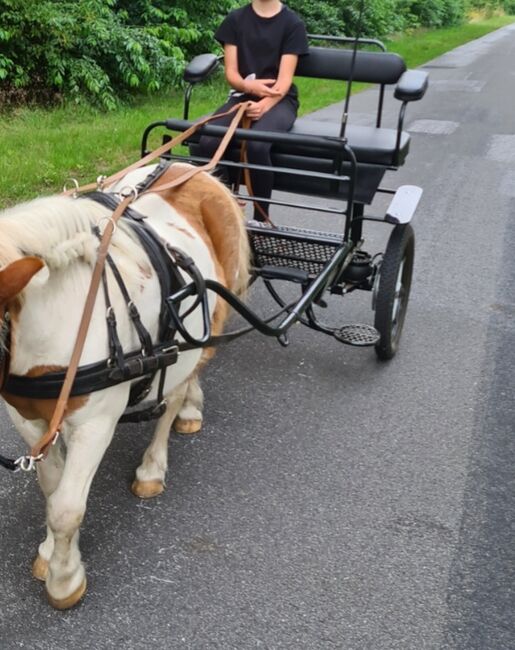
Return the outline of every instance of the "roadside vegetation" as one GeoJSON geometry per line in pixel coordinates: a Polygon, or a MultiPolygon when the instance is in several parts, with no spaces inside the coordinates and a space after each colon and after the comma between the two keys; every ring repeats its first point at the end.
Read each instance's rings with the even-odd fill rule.
{"type": "MultiPolygon", "coordinates": [[[[142,92],[124,95],[124,101],[111,110],[106,110],[87,102],[70,100],[44,106],[36,105],[33,100],[11,103],[0,112],[0,208],[43,193],[58,192],[69,177],[75,177],[81,181],[89,181],[102,173],[109,173],[138,158],[141,132],[151,122],[182,114],[182,89],[171,81],[156,93],[142,92]]],[[[394,38],[386,39],[389,50],[401,53],[409,67],[417,66],[461,44],[515,21],[515,16],[493,15],[450,27],[436,29],[418,28],[394,38]]],[[[302,101],[301,111],[305,113],[341,100],[346,87],[340,82],[298,79],[302,101]]],[[[221,73],[211,83],[194,90],[192,118],[207,113],[224,100],[227,91],[221,73]]],[[[0,72],[3,51],[0,47],[0,72]]],[[[12,0],[0,0],[0,6],[12,0]]],[[[209,44],[209,37],[205,36],[205,44],[209,44]]]]}

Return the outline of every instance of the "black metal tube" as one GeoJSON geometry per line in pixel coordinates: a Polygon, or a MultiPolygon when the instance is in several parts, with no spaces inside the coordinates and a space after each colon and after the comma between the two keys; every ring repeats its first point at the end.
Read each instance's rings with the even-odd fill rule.
{"type": "Polygon", "coordinates": [[[356,158],[351,148],[346,145],[345,144],[347,153],[349,156],[351,164],[351,173],[349,176],[349,182],[346,212],[345,210],[346,217],[344,235],[344,239],[346,242],[349,238],[352,227],[352,223],[354,216],[354,196],[358,170],[356,158]]]}
{"type": "MultiPolygon", "coordinates": [[[[239,128],[235,130],[234,140],[236,143],[243,140],[250,141],[260,141],[286,145],[296,145],[302,147],[311,147],[323,150],[329,152],[342,150],[342,145],[341,140],[337,137],[302,135],[285,132],[279,132],[261,131],[254,129],[245,129],[239,128]]],[[[227,131],[228,127],[211,124],[203,125],[198,131],[196,135],[207,135],[223,137],[227,131]]],[[[183,120],[169,119],[162,123],[166,128],[173,131],[186,131],[191,125],[191,123],[183,120]]]]}
{"type": "Polygon", "coordinates": [[[380,128],[382,119],[382,115],[384,100],[385,88],[385,84],[381,84],[380,88],[378,106],[376,125],[377,128],[380,128]]]}
{"type": "Polygon", "coordinates": [[[394,155],[394,164],[398,167],[398,162],[400,146],[401,139],[404,120],[406,110],[407,106],[406,100],[402,105],[400,109],[398,122],[396,143],[396,147],[394,155]]]}
{"type": "Polygon", "coordinates": [[[349,77],[347,84],[347,89],[340,133],[340,138],[344,140],[347,123],[351,92],[354,76],[358,45],[360,38],[360,34],[362,27],[362,21],[364,9],[364,0],[361,0],[360,5],[358,20],[357,32],[354,41],[349,77]]]}
{"type": "Polygon", "coordinates": [[[335,36],[312,34],[308,34],[308,39],[315,40],[321,40],[329,42],[346,43],[353,43],[357,40],[359,44],[376,46],[383,51],[386,52],[387,48],[382,42],[377,39],[367,38],[359,38],[340,36],[335,36]]]}
{"type": "Polygon", "coordinates": [[[154,122],[149,125],[145,130],[142,137],[141,150],[141,157],[144,157],[148,153],[147,146],[148,137],[151,131],[155,128],[161,126],[166,127],[166,121],[160,121],[158,122],[154,122]]]}
{"type": "MultiPolygon", "coordinates": [[[[345,268],[345,261],[355,246],[348,243],[338,249],[325,267],[298,301],[292,308],[289,314],[275,327],[270,326],[224,286],[214,280],[206,279],[205,284],[207,289],[211,290],[220,296],[258,331],[265,335],[277,338],[284,334],[300,317],[332,280],[335,274],[345,268]]],[[[195,294],[196,288],[193,283],[184,287],[169,297],[168,302],[177,303],[190,296],[195,294]]],[[[209,340],[201,345],[208,346],[213,343],[209,340]]]]}
{"type": "Polygon", "coordinates": [[[184,102],[183,119],[188,120],[189,118],[189,114],[190,102],[193,89],[193,84],[190,83],[186,88],[184,96],[184,102]]]}
{"type": "MultiPolygon", "coordinates": [[[[336,180],[339,182],[350,181],[350,175],[336,175],[333,173],[320,172],[284,167],[276,167],[272,165],[262,165],[240,162],[236,162],[223,159],[220,163],[221,166],[233,167],[240,169],[246,169],[271,172],[304,177],[315,178],[330,180],[336,180]]],[[[185,157],[188,161],[197,162],[210,162],[209,158],[197,156],[191,156],[173,155],[168,158],[175,160],[185,160],[185,157]]]]}

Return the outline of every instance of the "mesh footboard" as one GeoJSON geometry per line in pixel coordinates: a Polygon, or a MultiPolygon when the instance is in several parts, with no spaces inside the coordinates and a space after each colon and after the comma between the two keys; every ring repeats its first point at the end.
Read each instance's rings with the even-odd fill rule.
{"type": "Polygon", "coordinates": [[[255,222],[251,225],[246,226],[253,255],[253,262],[256,267],[270,266],[299,269],[315,275],[319,274],[325,265],[333,256],[337,248],[342,245],[343,238],[341,234],[322,232],[304,229],[288,227],[282,227],[272,228],[255,222]]]}

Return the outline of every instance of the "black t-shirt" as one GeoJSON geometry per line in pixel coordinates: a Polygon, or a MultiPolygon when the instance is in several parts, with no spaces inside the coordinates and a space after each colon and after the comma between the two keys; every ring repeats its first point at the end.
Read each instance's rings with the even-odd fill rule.
{"type": "MultiPolygon", "coordinates": [[[[259,17],[250,4],[232,11],[224,20],[216,32],[215,37],[222,45],[229,44],[237,46],[238,62],[238,68],[240,75],[244,78],[253,74],[259,79],[277,79],[281,57],[285,54],[295,54],[301,56],[308,53],[308,44],[305,26],[300,17],[294,12],[284,5],[279,13],[269,18],[259,17]]],[[[288,94],[296,97],[297,91],[293,84],[288,94]]]]}

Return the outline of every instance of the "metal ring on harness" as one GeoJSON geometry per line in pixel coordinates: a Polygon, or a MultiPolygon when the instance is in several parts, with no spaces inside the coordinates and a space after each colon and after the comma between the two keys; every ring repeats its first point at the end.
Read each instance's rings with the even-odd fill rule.
{"type": "Polygon", "coordinates": [[[73,198],[77,198],[78,194],[78,190],[80,186],[79,183],[76,178],[68,178],[63,187],[63,192],[66,192],[65,193],[69,191],[67,185],[68,182],[71,182],[73,185],[75,190],[72,194],[73,198]]]}
{"type": "Polygon", "coordinates": [[[113,220],[112,216],[103,216],[98,222],[97,227],[99,228],[99,232],[103,235],[103,230],[100,229],[100,224],[105,221],[107,222],[111,222],[111,223],[113,227],[113,234],[115,233],[117,229],[117,225],[116,221],[113,220]]]}
{"type": "Polygon", "coordinates": [[[123,187],[122,187],[118,193],[117,191],[118,196],[122,198],[126,198],[132,195],[133,199],[131,200],[135,201],[138,197],[138,191],[136,187],[134,186],[128,185],[123,187]]]}
{"type": "Polygon", "coordinates": [[[30,456],[31,455],[22,456],[15,461],[15,465],[19,465],[15,472],[20,471],[29,472],[35,469],[36,462],[42,461],[44,457],[43,452],[36,457],[30,456]]]}

